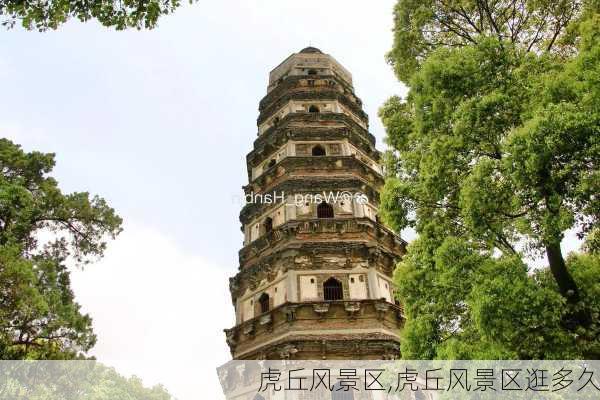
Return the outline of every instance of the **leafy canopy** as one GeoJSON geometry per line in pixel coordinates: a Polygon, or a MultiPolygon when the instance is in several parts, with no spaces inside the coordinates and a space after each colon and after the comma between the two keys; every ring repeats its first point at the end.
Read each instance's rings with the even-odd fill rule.
{"type": "Polygon", "coordinates": [[[81,313],[70,286],[69,272],[66,266],[68,259],[81,266],[103,255],[107,238],[114,238],[121,230],[121,220],[102,198],[92,197],[87,193],[62,194],[56,180],[48,175],[54,167],[54,155],[35,152],[26,153],[17,145],[6,139],[0,139],[0,358],[7,359],[29,358],[33,359],[72,358],[90,349],[95,342],[90,316],[81,313]]]}
{"type": "Polygon", "coordinates": [[[410,92],[405,100],[393,96],[380,110],[391,151],[386,154],[387,179],[381,200],[382,219],[398,230],[413,226],[419,235],[395,276],[408,317],[403,345],[404,357],[529,358],[597,356],[598,310],[593,295],[598,285],[598,222],[600,215],[600,27],[600,16],[596,2],[568,2],[573,6],[567,14],[566,3],[465,1],[417,2],[400,0],[396,7],[395,44],[389,56],[399,77],[407,83],[410,92]],[[565,259],[560,248],[566,232],[573,230],[586,240],[588,254],[565,259]],[[525,257],[546,255],[549,268],[534,274],[526,269],[525,257]],[[465,29],[481,28],[470,32],[471,41],[453,30],[440,27],[449,20],[465,29]],[[529,22],[539,19],[535,26],[507,36],[519,18],[529,22]],[[527,348],[512,332],[531,339],[538,347],[527,348]]]}
{"type": "MultiPolygon", "coordinates": [[[[403,357],[407,359],[596,359],[600,354],[597,326],[568,329],[564,323],[572,310],[560,294],[548,270],[542,269],[530,275],[527,265],[517,256],[492,257],[489,253],[474,251],[473,246],[462,238],[447,236],[440,243],[421,237],[410,244],[408,254],[395,271],[395,281],[407,319],[402,332],[401,347],[403,357]]],[[[582,302],[597,316],[600,311],[600,285],[598,278],[600,271],[600,256],[572,254],[567,260],[567,265],[584,296],[582,302]]]]}
{"type": "Polygon", "coordinates": [[[392,50],[388,53],[387,57],[400,80],[407,81],[432,52],[442,47],[454,48],[477,44],[484,38],[495,38],[499,43],[517,44],[527,51],[539,53],[551,51],[557,53],[568,54],[572,52],[575,41],[573,31],[575,26],[587,12],[597,6],[597,0],[514,0],[500,1],[478,0],[399,0],[394,10],[394,41],[392,50]]]}
{"type": "Polygon", "coordinates": [[[174,12],[181,4],[181,0],[145,0],[141,1],[133,0],[106,0],[84,1],[64,0],[36,1],[0,0],[0,15],[6,18],[0,22],[7,27],[12,27],[19,21],[22,26],[29,30],[35,29],[41,31],[57,28],[71,18],[75,18],[83,22],[94,19],[106,27],[113,27],[119,30],[130,28],[142,28],[151,29],[155,27],[159,18],[164,15],[174,12]]]}
{"type": "Polygon", "coordinates": [[[126,378],[113,369],[92,360],[63,362],[49,361],[22,361],[6,362],[2,364],[2,373],[3,379],[0,393],[7,399],[50,400],[76,400],[80,399],[101,400],[125,399],[130,400],[169,400],[174,399],[162,385],[156,385],[150,388],[145,387],[141,379],[135,376],[126,378]]]}

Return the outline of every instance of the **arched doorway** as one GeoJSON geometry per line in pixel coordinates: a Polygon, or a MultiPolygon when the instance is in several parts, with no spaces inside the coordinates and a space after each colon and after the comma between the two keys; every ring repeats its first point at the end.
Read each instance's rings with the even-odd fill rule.
{"type": "Polygon", "coordinates": [[[272,218],[268,217],[267,217],[264,222],[265,233],[268,233],[272,231],[273,229],[273,222],[272,218]]]}
{"type": "Polygon", "coordinates": [[[268,294],[267,293],[263,293],[259,298],[259,304],[261,313],[265,313],[269,311],[270,307],[270,298],[268,294]]]}
{"type": "Polygon", "coordinates": [[[317,105],[312,105],[310,106],[309,107],[308,112],[311,113],[318,113],[320,112],[319,107],[315,106],[317,105]]]}
{"type": "Polygon", "coordinates": [[[324,300],[328,301],[343,300],[343,287],[341,282],[332,277],[324,282],[323,286],[324,300]]]}

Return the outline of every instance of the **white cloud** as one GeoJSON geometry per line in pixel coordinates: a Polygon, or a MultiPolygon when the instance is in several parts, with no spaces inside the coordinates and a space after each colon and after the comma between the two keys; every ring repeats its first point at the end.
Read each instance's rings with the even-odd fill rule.
{"type": "Polygon", "coordinates": [[[77,300],[93,318],[98,342],[92,353],[100,361],[127,375],[136,374],[148,385],[163,383],[173,395],[182,400],[196,398],[200,392],[203,398],[222,398],[215,368],[230,359],[222,329],[233,325],[234,314],[228,290],[228,277],[233,271],[219,267],[200,257],[182,252],[177,245],[162,233],[139,225],[129,224],[124,232],[111,244],[104,259],[82,271],[73,271],[72,280],[77,300]]]}

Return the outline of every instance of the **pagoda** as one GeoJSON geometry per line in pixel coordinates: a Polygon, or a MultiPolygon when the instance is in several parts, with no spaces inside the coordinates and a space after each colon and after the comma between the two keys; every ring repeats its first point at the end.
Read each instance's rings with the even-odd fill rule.
{"type": "Polygon", "coordinates": [[[229,280],[236,318],[235,326],[225,331],[233,359],[252,360],[281,359],[317,360],[328,359],[394,359],[400,356],[399,331],[403,322],[402,308],[394,299],[392,275],[395,266],[405,251],[406,242],[382,224],[378,217],[379,194],[384,182],[374,136],[368,132],[368,117],[354,91],[351,74],[331,56],[311,46],[291,55],[270,72],[267,93],[259,103],[258,136],[246,160],[249,184],[244,187],[246,203],[239,215],[245,240],[239,254],[239,272],[229,280]]]}

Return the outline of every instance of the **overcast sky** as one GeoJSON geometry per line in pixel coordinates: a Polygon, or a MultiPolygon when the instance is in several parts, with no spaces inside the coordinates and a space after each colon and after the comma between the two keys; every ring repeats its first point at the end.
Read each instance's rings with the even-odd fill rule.
{"type": "Polygon", "coordinates": [[[233,200],[247,181],[244,160],[256,136],[257,103],[265,95],[269,71],[292,53],[311,44],[332,55],[353,74],[356,93],[362,99],[380,150],[384,133],[376,112],[388,96],[405,93],[383,58],[390,48],[393,0],[363,1],[203,1],[182,7],[174,15],[163,17],[155,31],[116,32],[92,23],[70,22],[55,32],[24,32],[18,29],[0,34],[0,135],[22,144],[25,149],[57,153],[55,175],[64,191],[88,191],[105,197],[125,220],[125,232],[109,246],[105,260],[74,274],[73,283],[78,300],[92,316],[99,341],[92,354],[123,373],[140,375],[148,383],[164,383],[172,393],[185,400],[204,387],[216,400],[218,391],[215,368],[230,358],[222,329],[233,325],[233,310],[228,291],[228,277],[235,273],[242,240],[238,218],[241,205],[233,200]]]}

